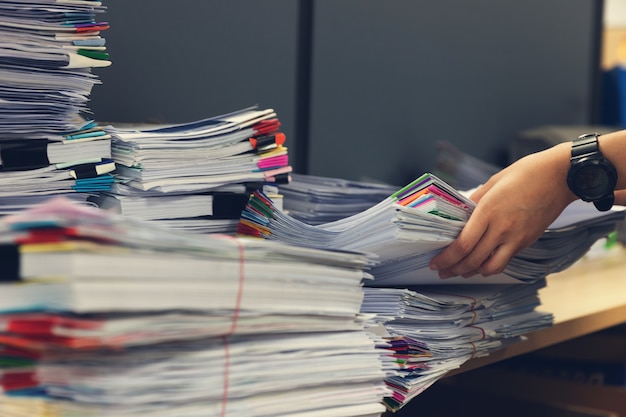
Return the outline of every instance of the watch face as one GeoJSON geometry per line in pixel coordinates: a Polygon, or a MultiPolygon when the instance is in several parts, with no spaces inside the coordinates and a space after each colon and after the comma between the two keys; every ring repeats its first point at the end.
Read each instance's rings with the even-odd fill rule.
{"type": "Polygon", "coordinates": [[[615,179],[609,170],[592,160],[578,166],[571,178],[571,185],[576,192],[582,199],[592,201],[603,197],[610,193],[612,193],[615,185],[615,179]]]}

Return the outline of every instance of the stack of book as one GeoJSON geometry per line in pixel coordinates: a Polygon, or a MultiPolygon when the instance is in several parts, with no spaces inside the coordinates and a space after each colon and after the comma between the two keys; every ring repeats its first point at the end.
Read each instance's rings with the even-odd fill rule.
{"type": "Polygon", "coordinates": [[[100,82],[91,69],[111,65],[103,39],[100,34],[110,26],[95,19],[105,9],[100,2],[91,0],[61,2],[24,0],[15,2],[1,2],[0,10],[0,215],[13,213],[38,203],[52,195],[64,195],[68,198],[84,201],[91,192],[109,189],[114,178],[109,174],[116,168],[111,159],[110,136],[95,122],[84,117],[90,113],[87,105],[92,87],[100,82]]]}
{"type": "Polygon", "coordinates": [[[362,282],[370,278],[366,271],[371,262],[369,257],[357,253],[300,248],[262,240],[240,239],[224,235],[200,235],[171,230],[58,198],[16,215],[6,216],[0,224],[2,271],[0,298],[0,361],[3,365],[0,401],[0,415],[59,416],[182,416],[275,416],[280,415],[377,416],[385,410],[381,400],[390,393],[383,380],[396,373],[385,340],[363,329],[371,316],[359,312],[364,295],[362,282]]]}
{"type": "Polygon", "coordinates": [[[113,136],[112,155],[117,165],[116,183],[112,190],[92,199],[99,207],[113,209],[133,218],[158,222],[164,226],[200,233],[214,232],[234,234],[239,218],[251,192],[259,188],[271,194],[277,194],[277,184],[289,182],[292,169],[289,163],[285,134],[280,131],[280,123],[273,109],[259,109],[252,107],[226,114],[183,124],[149,126],[141,125],[109,126],[106,130],[113,136]]]}

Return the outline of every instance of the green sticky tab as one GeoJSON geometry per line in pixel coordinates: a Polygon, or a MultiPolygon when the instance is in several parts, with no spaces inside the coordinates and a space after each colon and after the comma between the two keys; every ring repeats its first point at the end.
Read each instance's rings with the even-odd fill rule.
{"type": "Polygon", "coordinates": [[[95,59],[104,60],[108,60],[109,58],[109,53],[105,52],[92,50],[82,49],[78,49],[77,52],[80,55],[91,58],[95,59]]]}
{"type": "Polygon", "coordinates": [[[264,203],[261,199],[254,197],[253,197],[249,200],[249,204],[270,219],[273,215],[273,210],[264,203]]]}

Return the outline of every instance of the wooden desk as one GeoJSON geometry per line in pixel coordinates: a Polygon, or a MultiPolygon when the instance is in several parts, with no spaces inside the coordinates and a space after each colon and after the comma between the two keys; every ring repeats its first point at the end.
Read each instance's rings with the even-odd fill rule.
{"type": "Polygon", "coordinates": [[[473,359],[464,364],[459,370],[450,373],[451,375],[472,370],[499,361],[582,336],[626,322],[626,251],[618,250],[605,257],[583,260],[564,271],[548,276],[547,287],[539,291],[542,304],[537,310],[552,312],[554,316],[554,327],[528,334],[526,341],[509,346],[494,352],[486,357],[473,359]]]}

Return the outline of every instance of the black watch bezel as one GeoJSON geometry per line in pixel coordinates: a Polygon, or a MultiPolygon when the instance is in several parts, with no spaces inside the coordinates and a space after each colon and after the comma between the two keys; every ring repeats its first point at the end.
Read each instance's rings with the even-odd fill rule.
{"type": "Polygon", "coordinates": [[[567,184],[571,191],[581,199],[588,202],[593,202],[597,209],[601,211],[609,210],[614,205],[614,190],[617,183],[617,172],[613,164],[604,157],[600,151],[596,133],[582,135],[573,141],[570,162],[570,168],[567,177],[567,184]],[[604,184],[597,184],[603,187],[591,193],[589,189],[595,187],[582,187],[581,182],[580,175],[589,174],[591,168],[592,173],[599,169],[601,173],[601,177],[599,177],[597,172],[593,174],[594,179],[601,178],[604,184]]]}

